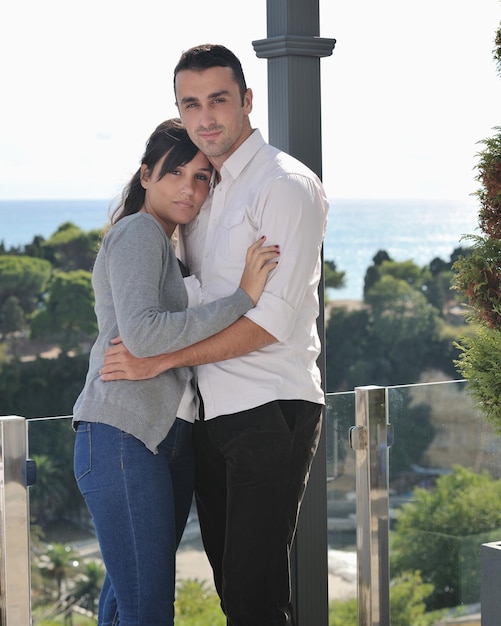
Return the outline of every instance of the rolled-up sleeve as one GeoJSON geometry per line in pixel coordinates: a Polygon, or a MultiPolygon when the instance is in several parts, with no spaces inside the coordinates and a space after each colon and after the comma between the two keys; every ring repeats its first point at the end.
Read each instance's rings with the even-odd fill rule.
{"type": "Polygon", "coordinates": [[[255,220],[260,222],[260,232],[266,236],[268,242],[277,243],[280,247],[280,254],[278,266],[271,274],[264,291],[256,307],[245,315],[280,341],[286,341],[292,334],[306,294],[311,292],[311,286],[320,280],[320,251],[324,235],[328,202],[322,187],[313,180],[300,174],[289,174],[274,180],[271,184],[262,203],[262,214],[253,216],[255,220]]]}

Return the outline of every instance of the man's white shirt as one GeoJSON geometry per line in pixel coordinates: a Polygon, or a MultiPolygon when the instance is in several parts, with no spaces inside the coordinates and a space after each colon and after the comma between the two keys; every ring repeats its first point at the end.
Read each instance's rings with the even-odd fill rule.
{"type": "Polygon", "coordinates": [[[181,229],[179,254],[201,282],[203,303],[209,302],[234,292],[240,281],[248,247],[262,236],[266,237],[265,245],[280,245],[279,266],[272,271],[259,302],[245,315],[277,339],[276,343],[243,356],[197,367],[198,384],[204,403],[205,419],[241,411],[280,399],[301,399],[324,404],[324,397],[317,360],[321,348],[316,325],[319,310],[318,287],[321,274],[321,250],[329,205],[322,184],[315,174],[300,162],[266,143],[257,129],[249,138],[226,160],[221,169],[221,178],[194,221],[181,229]]]}

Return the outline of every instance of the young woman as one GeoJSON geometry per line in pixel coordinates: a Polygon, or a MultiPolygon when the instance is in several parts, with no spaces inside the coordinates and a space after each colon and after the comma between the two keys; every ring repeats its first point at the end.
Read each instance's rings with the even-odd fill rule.
{"type": "Polygon", "coordinates": [[[194,474],[191,432],[197,409],[196,397],[189,368],[172,369],[151,380],[104,382],[100,380],[99,371],[110,340],[118,335],[135,356],[151,356],[179,349],[202,340],[230,325],[256,304],[270,271],[276,266],[277,246],[263,246],[263,238],[248,249],[246,266],[238,289],[230,296],[203,306],[190,306],[183,276],[170,239],[177,225],[187,223],[195,217],[208,194],[212,170],[208,160],[189,139],[179,120],[169,120],[157,127],[149,139],[140,167],[124,191],[121,202],[112,217],[112,226],[104,238],[94,266],[93,278],[99,334],[90,354],[89,369],[84,388],[75,404],[73,422],[76,431],[74,473],[93,520],[107,572],[100,599],[98,626],[170,626],[174,624],[175,553],[183,532],[192,499],[194,474]]]}

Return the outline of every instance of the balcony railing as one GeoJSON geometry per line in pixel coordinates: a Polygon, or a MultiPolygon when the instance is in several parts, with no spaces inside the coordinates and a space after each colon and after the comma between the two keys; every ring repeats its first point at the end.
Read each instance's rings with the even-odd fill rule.
{"type": "MultiPolygon", "coordinates": [[[[467,394],[464,380],[386,388],[360,388],[353,392],[328,394],[326,407],[327,509],[327,547],[329,568],[329,602],[357,602],[359,626],[388,625],[396,600],[389,590],[394,587],[393,542],[400,514],[425,494],[433,494],[441,477],[452,474],[456,467],[497,480],[501,477],[501,441],[467,394]]],[[[0,522],[1,560],[0,584],[3,626],[37,625],[73,614],[87,616],[91,625],[99,589],[100,553],[86,509],[72,475],[73,434],[70,415],[54,418],[27,419],[16,417],[0,418],[1,458],[0,522]],[[36,484],[30,488],[32,468],[26,459],[36,459],[36,484]]],[[[444,573],[436,579],[432,599],[444,607],[437,615],[436,624],[458,624],[470,614],[469,624],[480,624],[482,584],[481,548],[501,540],[501,527],[470,534],[437,531],[437,519],[446,508],[408,531],[408,540],[415,548],[406,556],[424,578],[431,566],[444,573]]],[[[196,512],[193,508],[179,552],[178,579],[203,579],[211,587],[211,571],[201,545],[196,512]]]]}

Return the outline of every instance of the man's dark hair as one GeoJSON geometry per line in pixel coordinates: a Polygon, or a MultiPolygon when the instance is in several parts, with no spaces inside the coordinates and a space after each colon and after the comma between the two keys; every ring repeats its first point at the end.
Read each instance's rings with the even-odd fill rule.
{"type": "Polygon", "coordinates": [[[214,67],[227,67],[231,68],[234,78],[238,85],[241,97],[242,107],[244,103],[244,99],[247,87],[241,64],[236,55],[224,46],[216,44],[205,44],[196,46],[182,53],[179,61],[174,70],[174,92],[175,90],[175,82],[177,74],[183,70],[189,70],[202,71],[214,67]]]}

